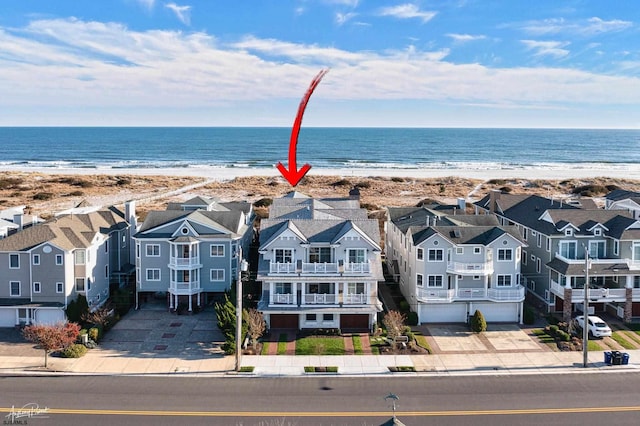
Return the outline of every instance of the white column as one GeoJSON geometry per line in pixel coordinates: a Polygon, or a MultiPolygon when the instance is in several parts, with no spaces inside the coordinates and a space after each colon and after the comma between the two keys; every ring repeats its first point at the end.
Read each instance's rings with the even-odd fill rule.
{"type": "Polygon", "coordinates": [[[275,283],[271,282],[269,282],[269,303],[270,305],[273,304],[274,300],[275,292],[275,283]]]}
{"type": "Polygon", "coordinates": [[[339,288],[340,284],[339,282],[335,282],[334,285],[334,304],[337,304],[339,300],[339,288]]]}
{"type": "Polygon", "coordinates": [[[625,288],[633,288],[633,275],[627,275],[626,277],[625,288]]]}
{"type": "Polygon", "coordinates": [[[191,312],[192,310],[192,295],[191,292],[188,296],[189,303],[188,304],[189,306],[188,311],[191,312]]]}

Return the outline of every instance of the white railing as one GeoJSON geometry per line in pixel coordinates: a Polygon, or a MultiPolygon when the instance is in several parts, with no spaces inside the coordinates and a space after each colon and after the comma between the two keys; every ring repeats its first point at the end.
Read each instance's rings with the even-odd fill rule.
{"type": "Polygon", "coordinates": [[[304,304],[336,304],[336,294],[304,294],[304,304]]]}
{"type": "Polygon", "coordinates": [[[640,301],[640,288],[636,288],[632,289],[632,299],[635,301],[640,301]]]}
{"type": "Polygon", "coordinates": [[[371,269],[369,262],[364,262],[366,263],[345,263],[344,266],[344,273],[352,273],[363,274],[370,273],[371,269]]]}
{"type": "Polygon", "coordinates": [[[174,291],[195,291],[200,289],[200,283],[196,281],[190,282],[183,282],[171,281],[170,284],[170,289],[174,291]]]}
{"type": "Polygon", "coordinates": [[[275,293],[277,294],[272,294],[272,297],[271,304],[294,304],[294,295],[292,294],[279,294],[275,293]]]}
{"type": "Polygon", "coordinates": [[[270,273],[285,273],[287,274],[296,272],[296,267],[295,263],[286,263],[270,262],[270,273]]]}
{"type": "Polygon", "coordinates": [[[487,298],[491,300],[500,301],[516,301],[523,300],[525,296],[525,288],[522,286],[518,286],[514,288],[494,288],[488,289],[487,294],[487,298]]]}
{"type": "Polygon", "coordinates": [[[440,302],[445,301],[450,302],[454,300],[455,290],[435,289],[418,289],[417,298],[422,301],[427,302],[440,302]]]}
{"type": "Polygon", "coordinates": [[[562,299],[564,299],[564,286],[561,285],[557,282],[552,280],[551,283],[551,291],[562,299]]]}
{"type": "Polygon", "coordinates": [[[452,289],[448,290],[442,289],[418,289],[417,298],[423,302],[446,302],[470,300],[512,301],[522,301],[525,296],[525,288],[519,285],[514,287],[482,289],[452,289]]]}
{"type": "Polygon", "coordinates": [[[345,294],[344,297],[344,304],[366,304],[368,300],[369,296],[368,295],[363,293],[364,294],[345,294]]]}
{"type": "MultiPolygon", "coordinates": [[[[589,288],[587,296],[590,301],[606,302],[621,301],[626,300],[626,288],[589,288]]],[[[571,297],[573,303],[579,303],[584,301],[584,289],[580,289],[572,288],[571,297]]],[[[551,281],[551,291],[559,297],[564,300],[564,293],[565,287],[554,281],[551,281]]],[[[636,295],[640,298],[640,292],[636,295]]]]}
{"type": "Polygon", "coordinates": [[[479,263],[450,262],[447,266],[447,271],[458,274],[489,274],[493,273],[493,262],[479,263]]]}
{"type": "Polygon", "coordinates": [[[482,299],[486,299],[486,291],[484,288],[480,289],[466,288],[458,288],[456,296],[456,300],[465,300],[482,299]]]}
{"type": "Polygon", "coordinates": [[[200,261],[199,256],[189,257],[187,258],[171,256],[170,259],[170,266],[179,267],[189,267],[198,266],[200,265],[200,261]]]}
{"type": "MultiPolygon", "coordinates": [[[[628,264],[632,262],[630,259],[612,258],[590,258],[590,264],[605,264],[626,263],[628,264]]],[[[555,253],[555,257],[560,260],[566,263],[571,264],[585,264],[585,258],[583,254],[582,257],[571,258],[567,258],[558,253],[555,253]]]]}
{"type": "Polygon", "coordinates": [[[334,274],[338,272],[338,263],[306,263],[302,262],[302,273],[321,274],[328,274],[332,273],[334,274]]]}

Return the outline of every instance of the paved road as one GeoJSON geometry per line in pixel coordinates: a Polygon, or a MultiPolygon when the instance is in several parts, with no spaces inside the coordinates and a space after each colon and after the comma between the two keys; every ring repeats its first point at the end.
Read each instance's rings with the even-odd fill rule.
{"type": "Polygon", "coordinates": [[[0,412],[9,414],[11,406],[20,407],[29,403],[38,404],[40,408],[48,407],[47,419],[30,419],[29,424],[55,425],[60,424],[181,424],[252,425],[378,425],[390,418],[390,404],[383,398],[391,392],[399,396],[397,416],[407,425],[441,424],[505,425],[528,424],[637,425],[640,414],[640,373],[625,374],[408,378],[338,378],[334,377],[292,378],[267,378],[253,379],[161,377],[154,378],[93,376],[73,377],[0,377],[0,412]]]}

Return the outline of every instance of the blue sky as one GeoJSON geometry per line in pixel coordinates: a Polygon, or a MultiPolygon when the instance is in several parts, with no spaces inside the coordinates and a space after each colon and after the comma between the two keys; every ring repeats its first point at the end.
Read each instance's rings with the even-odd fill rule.
{"type": "Polygon", "coordinates": [[[303,126],[640,128],[640,8],[637,1],[479,0],[424,1],[362,0],[112,0],[90,1],[64,0],[1,1],[0,6],[0,125],[147,126],[291,126],[301,98],[312,78],[323,68],[331,68],[311,98],[303,126]]]}

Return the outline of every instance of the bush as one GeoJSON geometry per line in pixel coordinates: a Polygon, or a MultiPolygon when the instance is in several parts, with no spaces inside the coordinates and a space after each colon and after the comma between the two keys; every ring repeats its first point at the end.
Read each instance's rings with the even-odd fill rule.
{"type": "Polygon", "coordinates": [[[572,339],[571,338],[570,334],[564,331],[560,330],[558,330],[556,334],[556,336],[559,340],[563,341],[568,342],[572,339]]]}
{"type": "Polygon", "coordinates": [[[257,207],[269,207],[272,203],[273,202],[272,198],[262,198],[254,203],[254,206],[257,207]]]}
{"type": "Polygon", "coordinates": [[[405,181],[404,178],[400,177],[392,177],[391,180],[392,182],[401,183],[405,181]]]}
{"type": "Polygon", "coordinates": [[[41,192],[34,194],[32,198],[35,200],[44,201],[45,201],[49,200],[53,198],[53,194],[48,192],[41,192]]]}
{"type": "Polygon", "coordinates": [[[410,309],[409,303],[405,300],[401,300],[398,305],[399,310],[402,312],[408,312],[410,309]]]}
{"type": "Polygon", "coordinates": [[[524,324],[530,325],[535,323],[535,312],[532,308],[528,307],[525,307],[523,314],[523,320],[524,324]]]}
{"type": "Polygon", "coordinates": [[[355,186],[355,188],[362,189],[366,189],[371,187],[371,183],[368,181],[364,181],[357,183],[355,186]]]}
{"type": "Polygon", "coordinates": [[[94,326],[88,330],[88,334],[90,339],[96,342],[98,342],[102,336],[101,335],[100,328],[99,330],[98,326],[94,326]]]}
{"type": "Polygon", "coordinates": [[[550,325],[549,328],[550,333],[549,334],[554,337],[556,336],[559,330],[559,326],[557,325],[550,325]]]}
{"type": "Polygon", "coordinates": [[[341,179],[341,180],[331,183],[331,186],[335,187],[342,186],[351,186],[352,184],[349,180],[345,179],[341,179]]]}
{"type": "Polygon", "coordinates": [[[417,312],[408,312],[407,315],[407,324],[413,326],[418,325],[418,322],[419,320],[417,312]]]}
{"type": "Polygon", "coordinates": [[[478,310],[477,309],[471,319],[471,327],[473,332],[480,333],[486,331],[487,327],[486,321],[483,314],[478,310]]]}
{"type": "Polygon", "coordinates": [[[73,344],[61,351],[61,356],[65,358],[79,358],[85,355],[87,351],[87,349],[84,345],[80,344],[73,344]]]}

